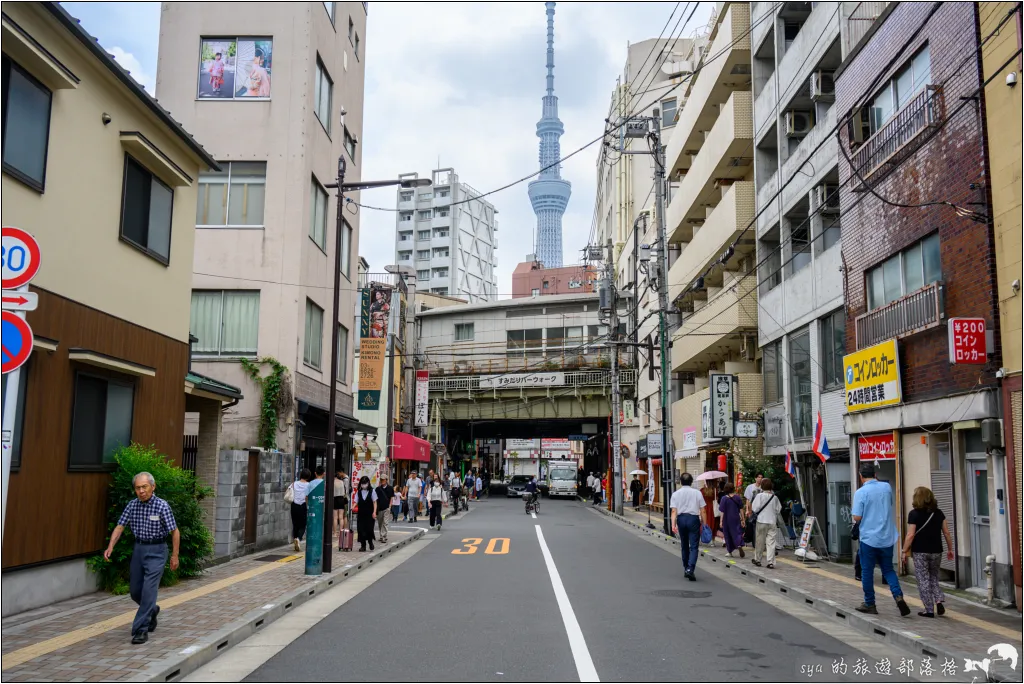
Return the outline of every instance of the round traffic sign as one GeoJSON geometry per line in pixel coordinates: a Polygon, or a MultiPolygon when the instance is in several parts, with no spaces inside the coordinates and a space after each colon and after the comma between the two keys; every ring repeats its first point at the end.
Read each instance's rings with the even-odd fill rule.
{"type": "Polygon", "coordinates": [[[39,270],[40,264],[40,249],[34,237],[20,228],[3,226],[2,231],[2,289],[15,289],[30,282],[39,270]]]}
{"type": "Polygon", "coordinates": [[[2,332],[2,373],[6,374],[18,368],[26,362],[33,348],[33,333],[26,321],[13,312],[9,311],[3,311],[0,323],[0,332],[2,332]]]}

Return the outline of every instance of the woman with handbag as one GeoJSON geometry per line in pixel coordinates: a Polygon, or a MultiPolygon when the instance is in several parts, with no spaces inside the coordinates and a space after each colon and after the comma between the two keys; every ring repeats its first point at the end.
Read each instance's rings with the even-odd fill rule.
{"type": "Polygon", "coordinates": [[[936,611],[940,616],[945,613],[943,592],[939,583],[939,569],[943,554],[942,539],[946,540],[946,557],[949,561],[954,559],[953,543],[945,515],[938,507],[933,491],[926,487],[917,487],[914,492],[912,502],[913,509],[908,516],[908,532],[901,551],[904,560],[912,553],[913,567],[924,609],[917,614],[923,617],[934,618],[936,611]]]}
{"type": "Polygon", "coordinates": [[[778,515],[782,507],[781,503],[773,490],[773,483],[768,477],[761,480],[761,492],[755,497],[751,507],[753,516],[756,522],[755,537],[755,546],[753,564],[760,567],[762,558],[766,558],[766,567],[774,570],[774,564],[778,532],[777,523],[778,515]]]}
{"type": "Polygon", "coordinates": [[[301,549],[300,542],[305,534],[307,522],[307,505],[306,501],[312,475],[309,469],[304,468],[300,471],[299,478],[287,488],[284,499],[290,503],[290,508],[292,527],[293,550],[298,553],[301,549]]]}
{"type": "Polygon", "coordinates": [[[725,484],[719,505],[722,516],[722,528],[727,554],[731,557],[734,551],[738,549],[740,558],[745,558],[743,532],[743,521],[744,503],[741,497],[735,493],[735,485],[730,482],[725,484]]]}

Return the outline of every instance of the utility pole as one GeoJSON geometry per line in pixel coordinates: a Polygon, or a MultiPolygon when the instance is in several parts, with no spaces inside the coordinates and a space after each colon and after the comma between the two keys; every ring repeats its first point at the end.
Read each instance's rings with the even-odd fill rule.
{"type": "Polygon", "coordinates": [[[668,249],[665,226],[665,198],[664,194],[665,160],[661,139],[661,124],[660,111],[655,108],[653,119],[653,135],[655,146],[655,201],[658,254],[658,278],[659,334],[661,373],[661,397],[662,471],[663,489],[662,500],[664,516],[664,533],[671,534],[671,526],[669,500],[675,480],[674,467],[674,454],[670,444],[671,432],[671,412],[669,396],[670,382],[668,359],[668,324],[667,320],[668,298],[668,249]]]}
{"type": "Polygon", "coordinates": [[[613,508],[615,513],[621,515],[623,511],[621,451],[620,391],[618,358],[619,354],[618,332],[617,297],[615,284],[614,261],[614,248],[612,239],[608,237],[606,245],[605,281],[610,303],[609,320],[609,344],[611,351],[612,453],[613,467],[613,508]]]}

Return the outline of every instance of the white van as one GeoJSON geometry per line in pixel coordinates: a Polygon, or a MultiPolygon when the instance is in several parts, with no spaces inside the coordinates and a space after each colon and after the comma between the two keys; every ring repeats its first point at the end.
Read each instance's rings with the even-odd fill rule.
{"type": "Polygon", "coordinates": [[[557,497],[561,496],[575,498],[577,495],[577,469],[574,463],[551,463],[548,471],[549,485],[548,497],[557,497]]]}

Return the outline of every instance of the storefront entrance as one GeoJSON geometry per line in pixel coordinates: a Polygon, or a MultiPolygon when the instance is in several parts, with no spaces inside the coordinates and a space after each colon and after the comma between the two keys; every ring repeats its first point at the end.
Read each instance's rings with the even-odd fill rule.
{"type": "Polygon", "coordinates": [[[971,537],[972,579],[975,586],[985,586],[985,559],[991,552],[989,504],[988,469],[985,454],[967,453],[968,494],[971,520],[971,537]]]}

